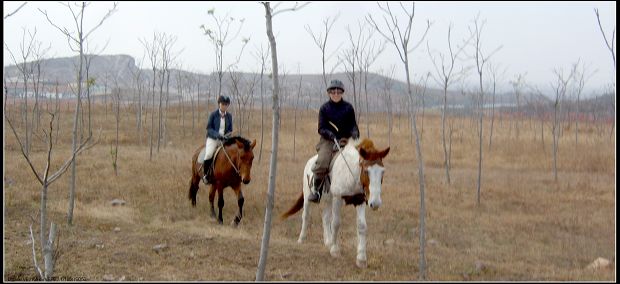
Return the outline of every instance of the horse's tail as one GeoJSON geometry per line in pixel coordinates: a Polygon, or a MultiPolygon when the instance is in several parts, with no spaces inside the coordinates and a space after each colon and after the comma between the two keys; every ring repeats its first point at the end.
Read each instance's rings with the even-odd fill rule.
{"type": "Polygon", "coordinates": [[[295,204],[286,212],[281,215],[280,219],[283,220],[296,213],[302,208],[303,208],[304,200],[304,198],[303,191],[302,191],[295,204]]]}
{"type": "Polygon", "coordinates": [[[196,205],[196,201],[197,193],[199,189],[200,179],[201,181],[200,172],[202,168],[198,166],[196,161],[197,161],[200,151],[204,146],[201,145],[195,152],[193,156],[192,157],[192,176],[190,180],[190,187],[188,195],[188,197],[191,201],[193,207],[197,206],[196,205]]]}

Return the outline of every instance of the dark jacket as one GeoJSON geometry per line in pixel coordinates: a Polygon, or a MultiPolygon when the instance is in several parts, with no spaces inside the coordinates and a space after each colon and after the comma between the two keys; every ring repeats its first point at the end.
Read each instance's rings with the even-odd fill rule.
{"type": "MultiPolygon", "coordinates": [[[[219,108],[210,114],[207,125],[207,137],[214,139],[218,139],[223,137],[219,134],[220,122],[220,117],[219,108]]],[[[225,135],[233,131],[232,119],[232,115],[227,111],[225,115],[225,135]]]]}
{"type": "Polygon", "coordinates": [[[318,132],[321,136],[332,142],[334,138],[338,139],[343,138],[359,138],[359,130],[356,121],[353,106],[349,103],[343,100],[339,101],[338,103],[334,102],[331,99],[322,105],[319,112],[318,132]],[[329,122],[333,123],[338,128],[334,128],[329,122]]]}

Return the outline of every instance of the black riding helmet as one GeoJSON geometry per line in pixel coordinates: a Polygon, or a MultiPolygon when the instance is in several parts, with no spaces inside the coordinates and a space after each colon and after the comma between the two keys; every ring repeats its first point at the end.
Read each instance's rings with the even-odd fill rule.
{"type": "Polygon", "coordinates": [[[224,96],[223,95],[219,96],[219,97],[217,101],[218,103],[222,103],[226,105],[229,105],[230,103],[230,98],[228,96],[224,96]]]}

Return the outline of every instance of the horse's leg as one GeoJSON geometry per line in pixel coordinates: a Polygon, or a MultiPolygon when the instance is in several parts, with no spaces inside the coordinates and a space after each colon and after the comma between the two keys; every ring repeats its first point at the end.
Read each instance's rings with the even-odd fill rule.
{"type": "Polygon", "coordinates": [[[213,183],[210,187],[209,195],[209,199],[210,207],[211,217],[215,219],[216,217],[215,211],[214,208],[214,201],[216,190],[215,186],[213,183]]]}
{"type": "Polygon", "coordinates": [[[196,200],[198,189],[199,191],[200,176],[199,174],[193,173],[190,182],[189,195],[188,193],[189,198],[191,201],[192,206],[196,207],[196,200]]]}
{"type": "Polygon", "coordinates": [[[357,252],[356,265],[360,268],[366,268],[367,266],[366,247],[366,243],[367,227],[365,215],[365,203],[360,205],[356,206],[357,214],[357,223],[358,243],[357,252]]]}
{"type": "Polygon", "coordinates": [[[218,222],[219,224],[223,224],[223,217],[222,213],[224,205],[224,199],[223,190],[224,188],[220,186],[217,187],[218,197],[218,210],[219,208],[218,222]]]}
{"type": "Polygon", "coordinates": [[[241,190],[241,186],[240,184],[234,187],[233,188],[233,189],[237,197],[238,205],[238,210],[239,210],[233,221],[232,226],[237,227],[241,220],[243,215],[243,209],[244,199],[243,194],[241,190]]]}
{"type": "Polygon", "coordinates": [[[332,220],[332,198],[330,194],[323,196],[324,202],[323,200],[324,205],[322,215],[323,233],[324,243],[328,248],[331,247],[332,241],[332,230],[331,226],[332,220]]]}
{"type": "Polygon", "coordinates": [[[302,226],[300,234],[298,239],[298,243],[302,243],[306,238],[307,234],[307,229],[309,218],[309,208],[310,206],[308,198],[305,194],[304,199],[302,215],[302,226]]]}
{"type": "Polygon", "coordinates": [[[337,242],[340,223],[340,209],[342,205],[342,199],[338,196],[332,197],[332,212],[331,235],[331,243],[330,254],[334,257],[338,257],[340,254],[340,250],[337,242]]]}

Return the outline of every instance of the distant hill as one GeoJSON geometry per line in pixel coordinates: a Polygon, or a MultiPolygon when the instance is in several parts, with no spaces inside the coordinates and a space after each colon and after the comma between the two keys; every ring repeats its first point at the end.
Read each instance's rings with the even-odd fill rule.
{"type": "MultiPolygon", "coordinates": [[[[135,89],[135,79],[138,74],[142,77],[145,93],[152,88],[148,82],[153,78],[153,73],[146,64],[140,70],[135,64],[135,59],[128,55],[87,55],[90,61],[89,77],[94,78],[97,86],[101,93],[108,93],[116,85],[127,93],[128,90],[135,89]]],[[[298,103],[315,108],[327,99],[324,89],[322,74],[281,74],[282,104],[291,106],[295,104],[300,78],[302,79],[301,87],[302,93],[298,103]]],[[[195,93],[200,92],[202,97],[207,96],[213,100],[215,95],[208,95],[204,93],[215,94],[217,74],[199,74],[180,70],[172,69],[170,77],[170,86],[171,98],[173,102],[179,99],[181,94],[195,93]]],[[[61,84],[74,84],[78,61],[78,56],[70,57],[45,59],[41,63],[44,78],[50,84],[57,81],[61,84]]],[[[256,101],[260,99],[258,87],[260,84],[259,73],[224,73],[222,92],[235,98],[232,86],[236,84],[238,90],[245,95],[250,91],[251,82],[256,81],[252,97],[256,101]]],[[[367,84],[368,98],[372,110],[382,111],[386,109],[385,100],[383,96],[386,77],[370,72],[367,84]]],[[[443,91],[434,87],[430,79],[424,95],[424,106],[431,108],[438,108],[442,106],[443,98],[443,91]]],[[[406,94],[407,87],[405,82],[394,80],[391,91],[393,105],[401,106],[407,103],[406,94]]],[[[448,104],[468,108],[473,104],[471,96],[464,95],[459,92],[448,91],[448,104]]],[[[347,89],[344,99],[354,104],[355,99],[353,95],[352,85],[345,73],[334,73],[330,79],[338,79],[344,82],[347,89]]],[[[19,69],[12,65],[5,67],[5,74],[8,82],[19,82],[19,69]]],[[[510,94],[496,94],[496,105],[515,105],[515,97],[510,94]]],[[[266,96],[270,96],[271,81],[268,74],[264,74],[263,81],[266,96]]],[[[415,84],[411,86],[414,93],[421,93],[422,88],[415,84]]],[[[365,95],[361,100],[366,101],[365,95]]],[[[159,91],[159,84],[155,87],[159,91]]]]}

